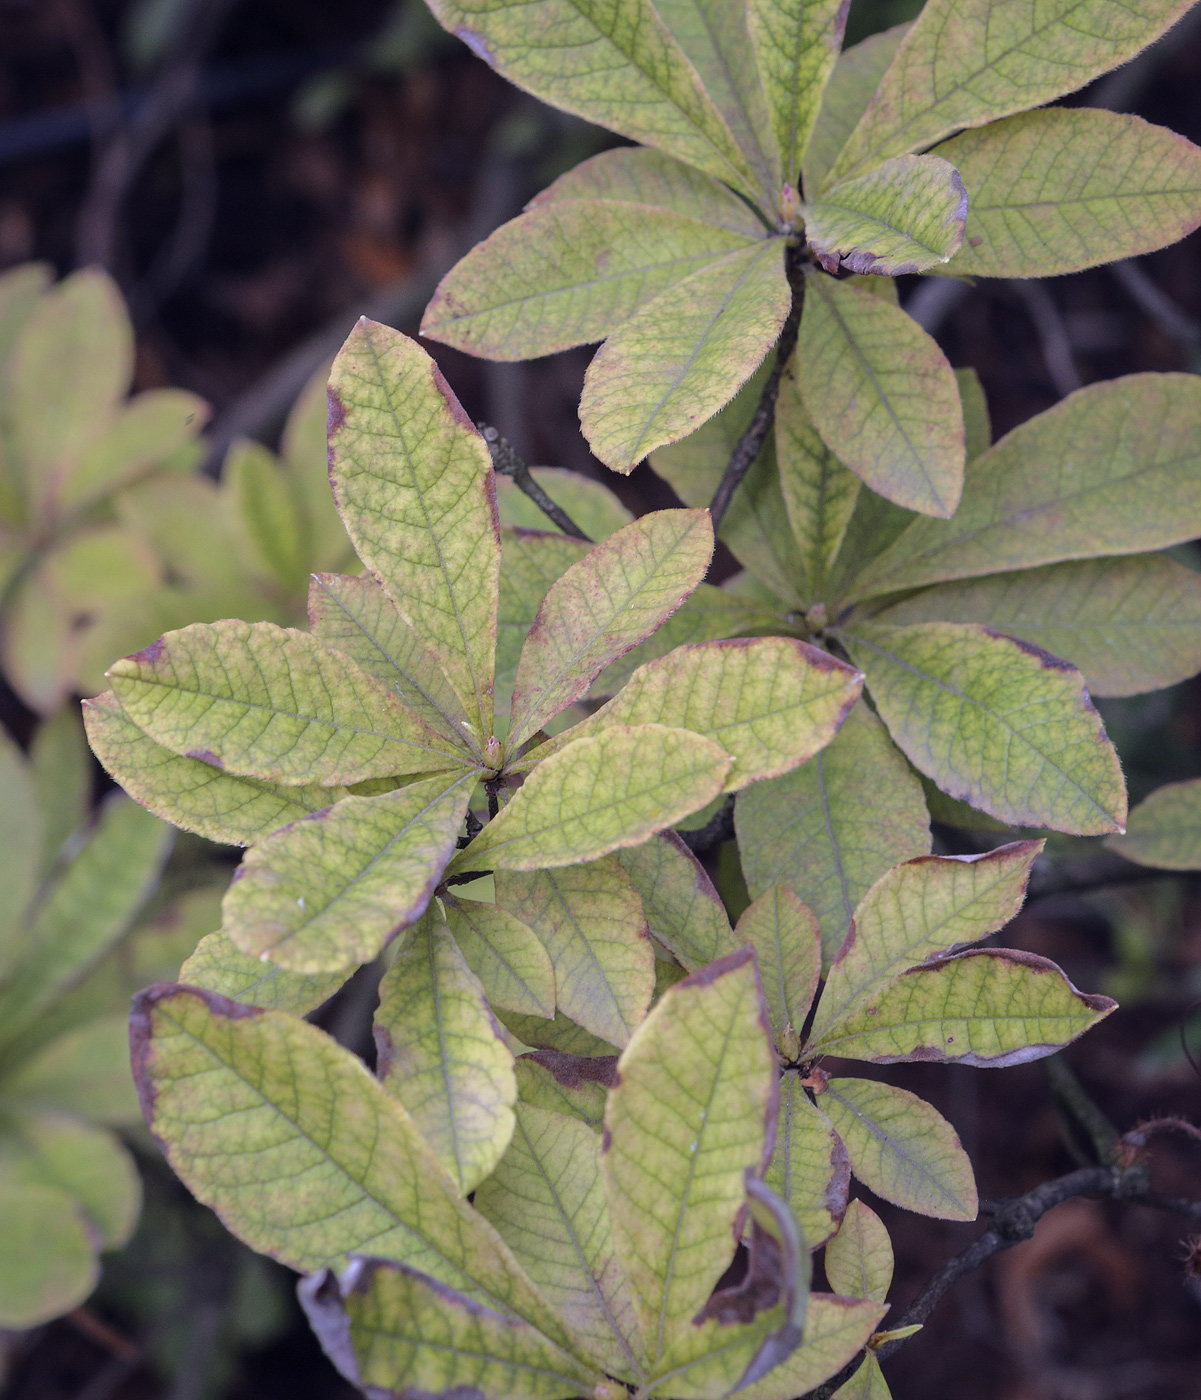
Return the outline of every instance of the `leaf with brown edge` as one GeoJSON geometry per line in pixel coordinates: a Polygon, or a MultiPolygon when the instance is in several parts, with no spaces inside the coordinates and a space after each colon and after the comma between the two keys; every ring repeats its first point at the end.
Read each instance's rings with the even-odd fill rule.
{"type": "Polygon", "coordinates": [[[665,831],[643,844],[613,853],[639,892],[651,936],[672,953],[690,973],[739,948],[723,904],[704,867],[674,831],[665,831]]]}
{"type": "Polygon", "coordinates": [[[764,1378],[739,1393],[743,1400],[792,1400],[809,1392],[836,1373],[862,1349],[887,1311],[886,1305],[814,1292],[810,1296],[804,1341],[785,1362],[764,1378]]]}
{"type": "Polygon", "coordinates": [[[536,1107],[578,1118],[600,1134],[607,1092],[615,1082],[617,1056],[579,1056],[552,1050],[539,1050],[519,1055],[515,1062],[519,1099],[536,1107]]]}
{"type": "Polygon", "coordinates": [[[815,1250],[835,1232],[847,1208],[851,1172],[846,1149],[826,1114],[809,1099],[795,1070],[787,1070],[781,1078],[779,1115],[772,1156],[763,1180],[788,1203],[804,1233],[808,1247],[815,1250]]]}

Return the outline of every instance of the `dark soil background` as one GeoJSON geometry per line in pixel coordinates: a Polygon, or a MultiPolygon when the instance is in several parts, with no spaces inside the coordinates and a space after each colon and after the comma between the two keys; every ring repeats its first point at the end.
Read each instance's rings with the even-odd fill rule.
{"type": "MultiPolygon", "coordinates": [[[[0,268],[37,257],[59,269],[100,261],[121,281],[139,328],[138,389],[178,383],[214,404],[213,461],[239,432],[272,439],[293,396],[363,311],[413,332],[439,274],[551,179],[614,138],[523,97],[440,31],[414,0],[0,0],[0,268]]],[[[1140,1207],[1076,1200],[1046,1217],[1034,1239],[955,1287],[926,1328],[885,1367],[896,1400],[1201,1400],[1201,1264],[1181,1222],[1140,1207]]],[[[149,1201],[135,1244],[109,1263],[98,1295],[74,1316],[4,1342],[4,1400],[330,1400],[350,1395],[302,1326],[286,1273],[247,1255],[141,1143],[149,1201]]],[[[1078,985],[1118,996],[1123,1007],[1068,1057],[1120,1129],[1165,1113],[1201,1120],[1201,1081],[1181,1048],[1184,1030],[1201,1055],[1201,885],[1166,876],[1098,884],[1095,854],[1067,843],[1059,866],[1003,940],[1060,960],[1078,985]]],[[[1083,383],[1141,370],[1201,370],[1201,236],[1140,261],[1040,284],[912,282],[901,293],[953,360],[981,373],[998,435],[1083,383]]],[[[976,1164],[983,1196],[1011,1196],[1075,1166],[1040,1065],[1002,1071],[900,1066],[887,1077],[927,1096],[953,1120],[976,1164]]],[[[529,460],[596,472],[638,512],[672,503],[671,492],[646,469],[615,479],[591,459],[575,419],[587,351],[519,365],[491,365],[430,345],[472,416],[492,420],[529,460]]],[[[1201,774],[1201,694],[1195,681],[1172,691],[1102,706],[1137,799],[1159,783],[1201,774]]],[[[1201,142],[1201,22],[1196,11],[1146,55],[1071,101],[1138,113],[1201,142]]],[[[898,1305],[982,1228],[924,1221],[876,1203],[895,1234],[898,1305]]],[[[1201,1148],[1161,1139],[1152,1153],[1156,1185],[1166,1193],[1201,1195],[1201,1148]]],[[[851,39],[910,16],[915,3],[854,0],[851,39]]],[[[0,719],[22,729],[10,697],[0,719]]]]}

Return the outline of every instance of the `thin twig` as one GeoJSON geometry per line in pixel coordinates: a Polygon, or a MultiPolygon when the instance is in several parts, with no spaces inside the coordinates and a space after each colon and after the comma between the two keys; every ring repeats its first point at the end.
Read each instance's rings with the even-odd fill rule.
{"type": "Polygon", "coordinates": [[[1047,288],[1039,281],[1013,279],[1010,283],[1025,305],[1038,336],[1047,370],[1058,393],[1063,397],[1082,387],[1082,381],[1073,357],[1070,340],[1062,316],[1047,288]]]}
{"type": "Polygon", "coordinates": [[[734,816],[734,797],[731,795],[726,798],[718,810],[705,825],[694,830],[681,830],[676,833],[694,854],[702,854],[735,837],[734,816]]]}
{"type": "Polygon", "coordinates": [[[804,293],[804,275],[799,248],[787,250],[786,261],[787,274],[792,293],[792,304],[778,340],[775,363],[764,384],[758,405],[750,423],[736,445],[710,505],[710,512],[714,531],[718,529],[737,488],[756,459],[773,424],[781,377],[797,343],[804,293]]]}
{"type": "Polygon", "coordinates": [[[510,478],[563,533],[587,543],[594,542],[571,518],[567,513],[552,500],[534,478],[529,467],[494,426],[481,422],[477,425],[489,449],[494,468],[497,472],[510,478]]]}

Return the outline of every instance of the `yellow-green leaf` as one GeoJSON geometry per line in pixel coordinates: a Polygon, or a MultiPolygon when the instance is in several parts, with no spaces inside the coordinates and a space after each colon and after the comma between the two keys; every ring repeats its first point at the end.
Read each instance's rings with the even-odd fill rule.
{"type": "Polygon", "coordinates": [[[617,851],[614,858],[622,865],[640,895],[650,934],[692,972],[739,948],[720,898],[704,868],[675,832],[667,831],[645,843],[617,851]]]}
{"type": "Polygon", "coordinates": [[[708,514],[699,510],[656,511],[624,527],[569,568],[548,590],[525,642],[517,670],[510,722],[509,747],[514,750],[553,716],[586,694],[597,674],[647,636],[672,614],[702,579],[712,556],[713,536],[708,514]]]}
{"type": "Polygon", "coordinates": [[[935,586],[885,611],[879,618],[892,624],[938,621],[977,623],[1030,642],[1076,666],[1082,672],[1092,696],[1125,696],[1165,687],[1195,675],[1201,668],[1201,574],[1159,554],[1077,561],[935,586]]]}
{"type": "Polygon", "coordinates": [[[62,508],[78,508],[126,486],[179,451],[201,432],[209,416],[208,405],[195,395],[176,389],[155,389],[138,395],[116,413],[109,426],[85,447],[72,474],[62,482],[58,505],[62,508]]]}
{"type": "Polygon", "coordinates": [[[838,1294],[883,1303],[891,1285],[894,1267],[894,1255],[887,1229],[876,1213],[860,1199],[851,1201],[837,1234],[827,1245],[824,1262],[827,1278],[838,1294]]]}
{"type": "Polygon", "coordinates": [[[340,513],[358,553],[425,644],[433,650],[480,731],[475,741],[482,747],[491,735],[494,655],[497,635],[497,582],[500,556],[491,461],[488,450],[430,357],[414,341],[389,328],[362,318],[340,352],[330,377],[330,475],[340,513]]]}
{"type": "Polygon", "coordinates": [[[235,507],[239,520],[270,579],[293,593],[304,589],[308,567],[304,535],[305,525],[300,502],[287,476],[272,453],[256,442],[243,440],[234,443],[222,467],[222,487],[235,507]]]}
{"type": "Polygon", "coordinates": [[[803,1026],[816,990],[821,970],[821,948],[816,917],[786,886],[773,885],[768,891],[753,901],[741,915],[734,931],[735,940],[741,945],[750,944],[755,949],[778,1046],[786,1027],[799,1032],[803,1026]]]}
{"type": "Polygon", "coordinates": [[[848,1381],[836,1391],[832,1400],[891,1400],[891,1394],[875,1354],[869,1350],[865,1355],[860,1367],[848,1381]]]}
{"type": "Polygon", "coordinates": [[[590,546],[547,529],[506,528],[501,531],[503,556],[501,569],[496,660],[496,704],[498,713],[506,713],[523,646],[541,605],[551,585],[573,565],[586,557],[590,546]]]}
{"type": "Polygon", "coordinates": [[[867,672],[869,692],[894,739],[913,764],[950,795],[1007,822],[1084,834],[1105,834],[1123,829],[1127,798],[1119,762],[1078,670],[1034,647],[977,625],[938,622],[893,627],[880,623],[859,623],[845,637],[852,658],[867,672]]]}
{"type": "Polygon", "coordinates": [[[789,1203],[810,1249],[816,1249],[834,1233],[847,1208],[850,1174],[849,1160],[844,1145],[826,1115],[810,1101],[794,1069],[781,1076],[780,1105],[773,1155],[764,1176],[765,1183],[789,1203]]]}
{"type": "Polygon", "coordinates": [[[795,186],[798,182],[801,165],[822,100],[822,94],[841,48],[848,6],[837,0],[820,0],[815,4],[794,0],[782,4],[767,0],[750,0],[746,10],[751,42],[762,79],[781,162],[783,180],[795,186]]]}
{"type": "Polygon", "coordinates": [[[497,904],[517,916],[536,933],[549,954],[554,968],[556,1005],[568,1017],[599,1038],[615,1046],[625,1046],[646,1013],[654,988],[654,957],[642,903],[628,876],[614,858],[528,874],[504,870],[496,875],[497,904]]]}
{"type": "Polygon", "coordinates": [[[821,98],[821,105],[803,159],[803,188],[811,198],[824,187],[829,173],[847,138],[858,122],[911,25],[904,23],[874,34],[839,54],[821,98]]]}
{"type": "MultiPolygon", "coordinates": [[[[974,1220],[979,1209],[973,1169],[954,1129],[930,1104],[908,1091],[877,1081],[838,1078],[830,1080],[821,1104],[846,1146],[854,1175],[883,1199],[921,1214],[941,1219],[974,1220]]],[[[846,1291],[831,1276],[831,1283],[841,1292],[846,1291]]]]}
{"type": "Polygon", "coordinates": [[[44,823],[32,772],[19,748],[4,732],[0,731],[0,977],[20,953],[23,916],[39,882],[44,823]]]}
{"type": "Polygon", "coordinates": [[[264,839],[249,850],[223,903],[223,929],[243,952],[272,960],[289,971],[306,974],[347,971],[373,958],[395,932],[413,923],[424,912],[451,855],[465,815],[474,775],[433,777],[376,797],[351,796],[264,839]]]}
{"type": "MultiPolygon", "coordinates": [[[[634,516],[607,487],[600,482],[577,471],[551,467],[532,468],[532,477],[592,540],[601,541],[633,521],[634,516]]],[[[508,477],[498,477],[496,481],[498,513],[502,525],[549,532],[556,528],[536,504],[508,477]]]]}
{"type": "Polygon", "coordinates": [[[179,972],[180,982],[199,987],[245,1005],[306,1015],[327,1001],[346,981],[346,972],[304,975],[287,971],[276,964],[242,952],[224,932],[217,931],[202,938],[179,972]]]}
{"type": "Polygon", "coordinates": [[[645,1350],[653,1370],[689,1334],[693,1319],[732,1258],[735,1223],[746,1197],[745,1174],[758,1174],[764,1165],[768,1125],[776,1114],[776,1067],[753,953],[747,949],[713,964],[669,989],[635,1034],[619,1061],[617,1086],[610,1092],[605,1115],[606,1143],[601,1167],[610,1209],[617,1256],[632,1287],[645,1350]]]}
{"type": "Polygon", "coordinates": [[[615,849],[638,844],[706,804],[721,791],[734,759],[712,741],[690,731],[653,725],[611,727],[575,741],[540,763],[495,819],[452,862],[451,873],[475,869],[537,870],[592,860],[615,849]]]}
{"type": "Polygon", "coordinates": [[[787,1360],[761,1380],[739,1392],[743,1400],[792,1400],[809,1392],[840,1370],[864,1345],[887,1310],[886,1305],[814,1292],[810,1297],[804,1340],[787,1360]]]}
{"type": "Polygon", "coordinates": [[[862,702],[854,707],[834,740],[809,763],[778,779],[756,784],[738,796],[735,814],[743,869],[751,895],[759,896],[776,883],[789,886],[816,913],[821,931],[824,962],[828,967],[848,931],[858,902],[874,882],[897,863],[930,851],[929,821],[920,783],[873,713],[862,702]]]}
{"type": "Polygon", "coordinates": [[[1041,277],[1074,272],[1095,265],[1150,252],[1187,236],[1201,221],[1201,150],[1182,136],[1132,115],[1086,108],[1030,111],[955,137],[935,152],[957,167],[970,195],[965,243],[946,272],[964,276],[1041,277]]]}
{"type": "Polygon", "coordinates": [[[603,340],[661,292],[712,262],[762,240],[764,229],[749,235],[669,209],[608,199],[579,198],[539,203],[480,242],[443,278],[423,317],[421,331],[426,337],[492,360],[509,361],[528,359],[603,340]]]}
{"type": "Polygon", "coordinates": [[[347,658],[326,648],[311,634],[270,624],[230,620],[212,624],[199,623],[167,634],[143,650],[112,665],[108,674],[125,714],[152,739],[175,752],[243,776],[287,784],[335,784],[456,767],[468,762],[466,755],[408,711],[394,695],[347,658]]]}
{"type": "Polygon", "coordinates": [[[0,1326],[20,1331],[60,1315],[88,1298],[99,1278],[99,1264],[91,1224],[79,1203],[63,1190],[52,1185],[30,1181],[14,1182],[0,1163],[0,1326]]]}
{"type": "Polygon", "coordinates": [[[51,1039],[28,1058],[20,1058],[15,1068],[3,1078],[3,1095],[7,1102],[35,1108],[59,1110],[89,1121],[121,1126],[141,1121],[136,1094],[129,1070],[127,1014],[123,1008],[117,1015],[95,1016],[51,1039]]]}
{"type": "MultiPolygon", "coordinates": [[[[46,875],[62,855],[65,843],[87,820],[92,804],[93,772],[87,739],[79,712],[72,705],[38,725],[29,749],[29,771],[37,804],[28,801],[18,778],[15,793],[12,786],[13,779],[6,763],[0,764],[0,788],[7,806],[6,821],[13,824],[19,811],[23,830],[19,833],[8,825],[0,835],[0,848],[6,852],[6,861],[12,861],[14,848],[19,851],[29,838],[26,833],[39,827],[33,805],[41,811],[41,875],[46,875]]],[[[13,864],[4,873],[5,901],[12,900],[13,864]]]]}
{"type": "Polygon", "coordinates": [[[603,1125],[604,1105],[616,1065],[616,1056],[608,1058],[573,1056],[556,1051],[542,1050],[519,1056],[514,1063],[520,1101],[553,1113],[570,1115],[585,1123],[599,1135],[603,1125]]]}
{"type": "Polygon", "coordinates": [[[854,273],[894,276],[925,271],[952,258],[962,245],[969,198],[959,173],[949,159],[933,155],[902,155],[886,161],[876,169],[855,178],[839,181],[804,207],[806,239],[824,268],[832,274],[842,267],[854,273]]]}
{"type": "Polygon", "coordinates": [[[807,277],[798,351],[801,395],[811,420],[830,449],[875,492],[908,509],[940,517],[953,516],[961,496],[965,457],[963,416],[954,373],[935,341],[903,310],[852,285],[816,272],[807,277]]]}
{"type": "Polygon", "coordinates": [[[1189,6],[1192,0],[1148,0],[1134,8],[1116,8],[1106,0],[1055,0],[1036,8],[1024,0],[929,0],[907,36],[837,161],[834,174],[840,176],[874,167],[888,156],[925,148],[959,128],[977,127],[1080,88],[1097,75],[1128,60],[1167,29],[1189,6]]]}
{"type": "Polygon", "coordinates": [[[1131,811],[1125,834],[1108,837],[1106,845],[1128,859],[1144,866],[1172,870],[1191,870],[1201,868],[1201,780],[1190,780],[1161,786],[1131,811]]]}
{"type": "Polygon", "coordinates": [[[465,1197],[496,1167],[514,1132],[514,1106],[517,1094],[512,1057],[485,999],[484,991],[442,920],[428,916],[420,921],[381,983],[374,1026],[378,1077],[408,1110],[417,1127],[465,1197]]]}
{"type": "Polygon", "coordinates": [[[929,1060],[1001,1068],[1043,1057],[1075,1039],[1116,1007],[1109,997],[1078,992],[1054,963],[1033,954],[1003,949],[973,949],[952,956],[930,960],[892,980],[829,1030],[812,1038],[805,1053],[888,1063],[929,1060]]]}
{"type": "Polygon", "coordinates": [[[636,1384],[645,1378],[632,1290],[615,1261],[610,1213],[601,1178],[601,1136],[580,1119],[522,1102],[516,1107],[517,1124],[512,1143],[493,1175],[478,1188],[475,1207],[492,1223],[532,1279],[604,1371],[636,1384]]]}
{"type": "Polygon", "coordinates": [[[533,930],[510,912],[493,904],[473,899],[461,899],[445,894],[443,898],[448,924],[468,965],[481,982],[490,1003],[499,1008],[526,1015],[554,1019],[556,1000],[555,970],[549,955],[533,930]]]}
{"type": "Polygon", "coordinates": [[[728,255],[675,284],[641,308],[607,340],[587,370],[580,407],[581,426],[592,450],[608,467],[626,473],[651,452],[688,435],[726,404],[756,369],[776,339],[788,313],[791,295],[783,264],[783,239],[770,237],[759,244],[728,255]]]}

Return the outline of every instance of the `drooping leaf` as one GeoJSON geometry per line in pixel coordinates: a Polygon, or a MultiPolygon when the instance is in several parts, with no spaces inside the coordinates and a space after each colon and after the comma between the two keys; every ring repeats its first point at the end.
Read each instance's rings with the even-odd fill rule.
{"type": "Polygon", "coordinates": [[[850,1203],[837,1235],[827,1245],[824,1258],[825,1271],[832,1287],[841,1295],[883,1303],[891,1285],[894,1266],[894,1255],[887,1229],[876,1213],[860,1199],[850,1203]]]}
{"type": "Polygon", "coordinates": [[[816,5],[797,0],[781,5],[768,0],[751,0],[746,9],[750,38],[762,79],[781,161],[783,180],[795,186],[829,75],[835,67],[842,41],[848,7],[842,0],[820,0],[816,5]]]}
{"type": "Polygon", "coordinates": [[[734,1222],[745,1200],[745,1173],[758,1173],[764,1164],[768,1125],[776,1115],[776,1070],[753,953],[742,950],[671,987],[640,1027],[619,1062],[617,1086],[610,1092],[605,1114],[606,1142],[601,1168],[611,1213],[617,1256],[632,1287],[644,1346],[653,1371],[691,1329],[692,1320],[731,1260],[734,1222]]]}
{"type": "Polygon", "coordinates": [[[80,1205],[60,1188],[37,1182],[11,1182],[0,1164],[0,1324],[13,1330],[26,1329],[70,1310],[90,1295],[100,1274],[93,1239],[93,1228],[80,1205]]]}
{"type": "Polygon", "coordinates": [[[438,662],[378,583],[369,577],[334,574],[313,575],[307,596],[311,630],[325,645],[349,656],[361,669],[393,691],[404,705],[434,730],[460,745],[471,739],[471,730],[462,704],[438,662]]]}
{"type": "Polygon", "coordinates": [[[903,310],[856,287],[815,272],[807,277],[798,351],[801,395],[811,420],[826,443],[841,461],[878,494],[908,509],[940,517],[952,516],[959,504],[965,460],[964,428],[958,391],[950,365],[932,338],[903,310]]]}
{"type": "Polygon", "coordinates": [[[916,520],[864,570],[853,591],[862,597],[943,581],[1032,567],[1064,560],[1146,552],[1191,539],[1201,530],[1201,454],[1195,426],[1201,417],[1201,380],[1192,374],[1137,374],[1083,388],[1006,435],[969,467],[960,508],[951,521],[916,520]]]}
{"type": "Polygon", "coordinates": [[[805,1050],[806,1056],[828,1054],[883,1063],[931,1060],[999,1068],[1040,1058],[1069,1043],[1116,1007],[1109,997],[1078,992],[1054,963],[1033,954],[1003,949],[971,949],[952,956],[931,960],[900,975],[828,1030],[812,1037],[805,1050]]]}
{"type": "Polygon", "coordinates": [[[783,240],[773,236],[752,247],[728,255],[676,283],[644,306],[605,342],[587,370],[580,408],[581,426],[592,450],[608,466],[625,474],[652,451],[686,436],[725,405],[756,369],[779,334],[792,299],[783,264],[783,240]]]}
{"type": "Polygon", "coordinates": [[[965,243],[947,271],[962,276],[1046,277],[1150,252],[1187,236],[1201,221],[1201,149],[1176,133],[1124,113],[1080,108],[1031,111],[964,133],[939,147],[936,153],[956,166],[971,196],[965,243]]]}
{"type": "Polygon", "coordinates": [[[592,860],[611,851],[638,844],[706,804],[721,791],[733,759],[713,741],[690,731],[656,725],[613,726],[573,742],[538,765],[496,818],[453,861],[449,873],[477,869],[537,870],[592,860]]]}
{"type": "Polygon", "coordinates": [[[448,924],[468,966],[479,979],[491,1005],[517,1013],[554,1019],[556,1000],[555,970],[549,955],[533,930],[510,912],[493,904],[473,899],[460,899],[445,895],[444,900],[448,924]]]}
{"type": "Polygon", "coordinates": [[[338,507],[357,552],[440,663],[480,731],[475,741],[482,747],[491,735],[494,654],[497,635],[497,580],[500,557],[492,468],[488,450],[430,357],[414,341],[389,328],[363,318],[341,350],[331,373],[330,477],[338,507]]]}
{"type": "Polygon", "coordinates": [[[887,1309],[885,1305],[814,1292],[810,1296],[804,1341],[787,1360],[761,1380],[739,1392],[743,1400],[791,1400],[812,1390],[838,1371],[863,1347],[887,1309]]]}
{"type": "Polygon", "coordinates": [[[791,1069],[781,1077],[780,1106],[773,1154],[764,1177],[766,1183],[789,1203],[810,1249],[816,1249],[836,1231],[847,1207],[851,1170],[846,1149],[827,1116],[813,1104],[801,1086],[797,1072],[791,1069]]]}
{"type": "Polygon", "coordinates": [[[228,622],[197,624],[167,634],[140,652],[115,663],[108,672],[116,696],[129,719],[153,739],[174,752],[244,776],[280,783],[351,783],[370,778],[456,767],[468,761],[450,742],[430,730],[390,692],[346,658],[326,648],[310,634],[265,623],[228,622]]]}
{"type": "Polygon", "coordinates": [[[249,1245],[303,1272],[374,1250],[462,1291],[479,1303],[530,1323],[557,1342],[568,1342],[561,1325],[494,1231],[462,1198],[401,1105],[375,1080],[360,1059],[308,1023],[280,1012],[252,1010],[205,991],[162,985],[138,994],[131,1019],[132,1062],[148,1121],[173,1167],[199,1199],[216,1207],[229,1228],[249,1245]]]}
{"type": "Polygon", "coordinates": [[[416,1270],[388,1260],[356,1258],[338,1278],[328,1269],[301,1282],[298,1296],[313,1329],[336,1369],[357,1388],[371,1395],[503,1395],[514,1400],[566,1400],[588,1392],[600,1378],[526,1322],[517,1321],[416,1270]]]}
{"type": "Polygon", "coordinates": [[[346,971],[373,958],[396,931],[414,922],[425,909],[451,855],[465,814],[474,775],[430,778],[376,797],[350,796],[264,839],[249,850],[223,903],[224,931],[242,952],[270,959],[291,972],[306,974],[346,971]]]}
{"type": "Polygon", "coordinates": [[[1155,868],[1173,870],[1189,870],[1201,868],[1201,780],[1190,780],[1161,786],[1131,811],[1125,834],[1108,837],[1105,844],[1129,860],[1155,868]]]}
{"type": "Polygon", "coordinates": [[[633,0],[618,13],[591,0],[569,5],[565,0],[540,0],[536,13],[482,0],[438,0],[431,7],[440,22],[507,78],[546,101],[679,158],[751,195],[757,184],[753,170],[690,61],[648,0],[633,0]]]}
{"type": "MultiPolygon", "coordinates": [[[[29,749],[29,770],[42,820],[40,874],[46,875],[62,854],[65,843],[86,822],[91,806],[92,770],[86,735],[78,712],[70,706],[38,726],[29,749]]],[[[6,861],[11,861],[14,845],[19,849],[29,838],[25,833],[38,825],[34,811],[19,790],[10,797],[9,776],[6,772],[0,783],[6,802],[19,810],[24,831],[6,830],[0,838],[0,849],[4,849],[6,861]]],[[[13,880],[11,865],[4,881],[6,900],[14,897],[9,882],[13,880]]]]}
{"type": "Polygon", "coordinates": [[[1201,671],[1201,574],[1159,554],[1078,561],[934,586],[879,615],[890,624],[941,621],[977,623],[1030,642],[1076,666],[1083,673],[1091,695],[1126,696],[1175,684],[1201,671]]]}
{"type": "MultiPolygon", "coordinates": [[[[597,480],[567,469],[550,467],[531,468],[533,478],[591,539],[600,542],[633,521],[634,516],[607,487],[597,480]]],[[[502,526],[547,531],[556,528],[531,498],[509,478],[501,476],[496,479],[498,513],[502,526]]]]}
{"type": "Polygon", "coordinates": [[[1149,0],[1135,9],[1116,10],[1105,0],[1058,0],[1038,9],[1020,0],[930,0],[910,30],[861,119],[838,158],[833,174],[842,176],[873,167],[889,156],[925,148],[959,128],[977,127],[1080,88],[1097,75],[1128,60],[1157,37],[1189,7],[1189,0],[1149,0]]]}
{"type": "Polygon", "coordinates": [[[983,938],[1003,927],[1021,910],[1030,870],[1044,843],[1037,841],[1018,841],[972,857],[923,856],[895,866],[876,881],[857,906],[852,927],[829,970],[813,1024],[814,1037],[857,1012],[891,980],[929,958],[983,938]]]}
{"type": "Polygon", "coordinates": [[[661,292],[701,268],[763,239],[763,227],[748,235],[665,208],[605,199],[573,199],[539,204],[508,223],[472,249],[441,282],[423,318],[421,332],[426,337],[492,360],[509,361],[528,359],[605,339],[661,292]]]}
{"type": "Polygon", "coordinates": [[[514,1107],[517,1093],[512,1057],[485,1000],[484,991],[442,920],[428,916],[419,922],[380,985],[380,1000],[374,1022],[378,1078],[407,1108],[417,1127],[465,1197],[496,1167],[514,1132],[514,1107]]]}
{"type": "Polygon", "coordinates": [[[504,870],[495,876],[498,906],[512,912],[535,932],[549,954],[554,968],[556,1005],[565,1015],[599,1038],[615,1046],[625,1046],[645,1015],[654,989],[654,957],[641,900],[627,875],[614,858],[527,874],[504,870]]]}
{"type": "Polygon", "coordinates": [[[614,856],[629,876],[641,899],[650,934],[692,972],[739,948],[721,899],[701,864],[675,832],[665,831],[644,844],[619,850],[614,856]]]}
{"type": "Polygon", "coordinates": [[[524,1268],[604,1371],[636,1383],[645,1378],[633,1296],[615,1256],[609,1210],[601,1179],[601,1138],[595,1130],[577,1118],[522,1102],[517,1107],[517,1124],[512,1143],[496,1170],[476,1193],[475,1207],[493,1224],[524,1268]]]}
{"type": "Polygon", "coordinates": [[[191,956],[183,963],[179,973],[180,982],[205,989],[233,1001],[259,1008],[305,1015],[327,1001],[346,981],[345,972],[306,975],[287,971],[276,964],[242,952],[224,932],[217,931],[202,938],[191,956]]]}
{"type": "Polygon", "coordinates": [[[677,648],[663,658],[639,668],[614,700],[556,741],[561,745],[578,734],[597,734],[610,725],[659,724],[703,733],[735,757],[723,791],[734,792],[759,779],[776,777],[798,766],[827,744],[858,697],[863,682],[857,673],[826,652],[796,640],[778,638],[710,642],[677,648]]]}
{"type": "Polygon", "coordinates": [[[118,1015],[96,1016],[53,1038],[28,1058],[20,1059],[14,1070],[3,1077],[4,1101],[38,1109],[58,1110],[92,1122],[119,1125],[137,1123],[140,1118],[136,1094],[129,1072],[127,1014],[123,1009],[118,1015]]]}
{"type": "Polygon", "coordinates": [[[1037,648],[976,625],[938,622],[894,627],[878,623],[857,624],[846,640],[852,658],[867,672],[869,690],[894,739],[913,764],[950,795],[1009,823],[1089,834],[1103,834],[1123,829],[1127,800],[1119,762],[1078,671],[1037,648]]]}
{"type": "Polygon", "coordinates": [[[788,1026],[799,1032],[803,1026],[816,990],[821,970],[821,948],[816,917],[786,886],[773,885],[768,891],[752,902],[739,918],[734,933],[735,940],[741,945],[749,944],[754,947],[777,1041],[788,1026]]]}
{"type": "Polygon", "coordinates": [[[514,1061],[520,1102],[554,1113],[570,1115],[585,1123],[599,1135],[602,1128],[607,1089],[611,1086],[616,1066],[616,1056],[608,1058],[573,1056],[555,1051],[542,1050],[521,1055],[514,1061]]]}
{"type": "Polygon", "coordinates": [[[928,1103],[908,1091],[878,1081],[831,1078],[821,1104],[846,1146],[853,1173],[877,1195],[908,1210],[942,1219],[975,1220],[978,1206],[973,1169],[952,1126],[928,1103]]]}
{"type": "Polygon", "coordinates": [[[87,737],[100,762],[136,801],[178,826],[218,842],[246,845],[290,823],[329,806],[347,793],[345,787],[293,787],[229,774],[203,760],[179,755],[150,739],[128,716],[112,691],[82,703],[87,737]]]}
{"type": "Polygon", "coordinates": [[[946,262],[957,253],[963,241],[969,196],[951,160],[932,155],[894,157],[866,174],[834,184],[805,207],[806,239],[827,272],[837,272],[840,266],[857,274],[899,275],[924,271],[946,262]]]}
{"type": "Polygon", "coordinates": [[[568,705],[585,695],[597,675],[611,662],[628,651],[669,617],[702,579],[713,552],[713,536],[708,514],[695,509],[653,512],[623,528],[568,569],[548,590],[522,649],[513,695],[509,746],[514,749],[568,705]]]}
{"type": "Polygon", "coordinates": [[[778,779],[756,784],[738,796],[735,814],[742,865],[751,896],[760,896],[775,883],[789,886],[816,913],[821,931],[824,963],[828,966],[843,941],[859,901],[874,882],[895,864],[930,851],[929,821],[920,784],[872,712],[862,703],[854,707],[832,742],[805,765],[778,779]]]}

